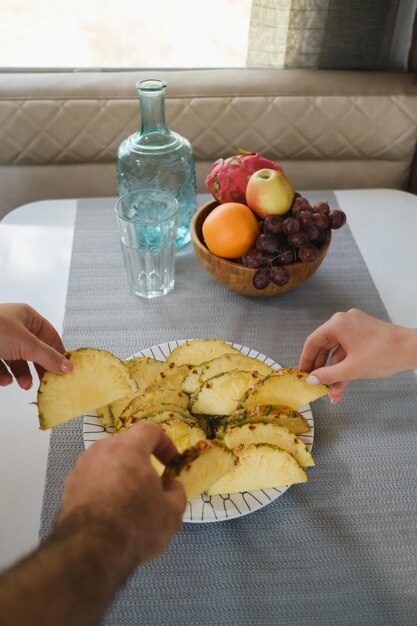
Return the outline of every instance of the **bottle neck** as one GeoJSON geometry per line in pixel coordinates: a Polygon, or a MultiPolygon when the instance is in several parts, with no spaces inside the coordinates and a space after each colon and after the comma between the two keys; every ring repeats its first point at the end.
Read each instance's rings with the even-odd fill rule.
{"type": "Polygon", "coordinates": [[[141,133],[144,134],[156,132],[163,134],[169,132],[166,124],[165,115],[165,101],[164,97],[165,93],[165,87],[160,89],[150,90],[144,90],[138,87],[141,117],[141,133]]]}
{"type": "Polygon", "coordinates": [[[132,137],[133,149],[140,152],[157,154],[158,152],[175,149],[178,142],[177,134],[170,131],[166,124],[165,117],[165,95],[166,85],[163,81],[155,79],[148,79],[137,84],[137,89],[139,97],[141,120],[141,129],[132,137]]]}

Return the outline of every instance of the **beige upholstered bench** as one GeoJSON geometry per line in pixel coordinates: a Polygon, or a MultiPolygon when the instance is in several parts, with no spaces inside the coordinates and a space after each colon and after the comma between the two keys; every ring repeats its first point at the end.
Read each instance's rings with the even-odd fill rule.
{"type": "Polygon", "coordinates": [[[168,83],[166,110],[168,125],[187,137],[193,145],[197,167],[198,191],[204,191],[204,177],[215,159],[233,154],[237,147],[259,152],[279,162],[298,189],[387,187],[417,191],[415,155],[417,142],[417,82],[415,74],[396,73],[307,70],[244,69],[221,69],[217,70],[169,70],[112,72],[0,73],[0,217],[19,205],[39,199],[115,195],[115,154],[120,141],[139,127],[140,117],[135,82],[147,77],[160,77],[168,83]]]}

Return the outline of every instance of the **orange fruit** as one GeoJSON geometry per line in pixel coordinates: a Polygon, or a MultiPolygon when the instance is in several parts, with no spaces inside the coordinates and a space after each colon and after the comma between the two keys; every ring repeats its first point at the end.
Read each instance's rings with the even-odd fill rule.
{"type": "Polygon", "coordinates": [[[226,258],[240,258],[248,249],[252,247],[259,233],[260,225],[254,214],[249,207],[243,204],[235,202],[227,202],[219,205],[212,210],[203,222],[202,231],[204,240],[210,252],[218,256],[226,258]]]}

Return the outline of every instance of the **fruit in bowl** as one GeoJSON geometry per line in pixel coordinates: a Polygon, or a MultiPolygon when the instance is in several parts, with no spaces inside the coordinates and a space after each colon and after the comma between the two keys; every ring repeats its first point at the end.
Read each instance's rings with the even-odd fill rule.
{"type": "MultiPolygon", "coordinates": [[[[326,255],[331,239],[331,231],[343,226],[346,221],[346,214],[339,209],[331,210],[327,202],[312,204],[298,192],[294,192],[292,184],[278,164],[273,167],[264,167],[251,173],[244,182],[241,169],[228,169],[227,189],[215,185],[215,199],[199,208],[193,219],[191,226],[191,233],[194,249],[199,259],[210,274],[225,286],[245,295],[275,295],[289,290],[305,282],[317,269],[326,255]],[[231,190],[238,188],[245,191],[245,202],[220,202],[231,190]],[[234,187],[233,171],[237,173],[234,187]]],[[[210,174],[206,179],[207,189],[211,189],[212,179],[210,174]]],[[[254,163],[260,164],[260,155],[251,154],[255,158],[254,163]]],[[[230,159],[239,159],[239,154],[230,159]]],[[[217,160],[212,169],[216,169],[217,160]]]]}
{"type": "Polygon", "coordinates": [[[282,172],[282,168],[274,162],[256,153],[240,150],[238,154],[225,159],[219,159],[213,163],[210,173],[206,176],[205,183],[207,191],[220,203],[232,202],[246,203],[246,189],[249,179],[253,173],[262,169],[267,168],[282,172]]]}
{"type": "Polygon", "coordinates": [[[290,290],[304,283],[317,269],[325,257],[331,240],[331,230],[327,231],[325,240],[319,249],[319,253],[314,261],[304,262],[294,259],[294,253],[292,249],[286,251],[287,256],[291,255],[291,263],[279,249],[280,259],[285,261],[285,265],[275,265],[274,255],[269,255],[254,247],[250,248],[242,257],[235,259],[223,258],[212,253],[205,243],[202,230],[205,219],[220,205],[217,201],[213,200],[201,206],[194,215],[190,227],[192,243],[197,257],[207,272],[216,280],[226,287],[243,295],[252,296],[274,296],[290,290]]]}
{"type": "Polygon", "coordinates": [[[207,216],[202,227],[202,232],[204,240],[208,248],[212,253],[225,258],[236,258],[240,257],[250,248],[254,245],[260,230],[260,225],[254,214],[246,205],[235,202],[227,202],[229,203],[220,204],[207,216]]]}
{"type": "Polygon", "coordinates": [[[265,168],[253,173],[249,179],[246,188],[246,202],[252,211],[263,219],[269,215],[281,215],[287,213],[292,204],[294,196],[294,191],[291,183],[283,172],[268,168],[265,168]]]}

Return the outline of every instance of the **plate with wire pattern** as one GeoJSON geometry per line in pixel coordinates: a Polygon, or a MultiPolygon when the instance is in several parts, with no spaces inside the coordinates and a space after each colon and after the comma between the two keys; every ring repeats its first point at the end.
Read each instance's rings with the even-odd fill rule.
{"type": "MultiPolygon", "coordinates": [[[[268,505],[286,492],[289,487],[285,487],[265,489],[261,490],[210,496],[203,494],[188,502],[183,518],[183,522],[196,523],[206,523],[230,520],[252,513],[268,505]]],[[[101,423],[96,414],[92,413],[84,416],[83,423],[83,435],[84,447],[88,448],[94,442],[112,436],[113,428],[106,429],[101,423]]],[[[174,348],[188,340],[182,339],[159,344],[143,350],[135,354],[130,358],[139,357],[148,357],[164,362],[174,348]]],[[[254,349],[235,343],[227,342],[243,354],[252,358],[260,360],[274,369],[280,369],[282,366],[269,357],[254,349]]],[[[314,438],[314,421],[310,406],[306,404],[298,410],[306,418],[310,428],[309,432],[298,436],[311,452],[314,438]]]]}

